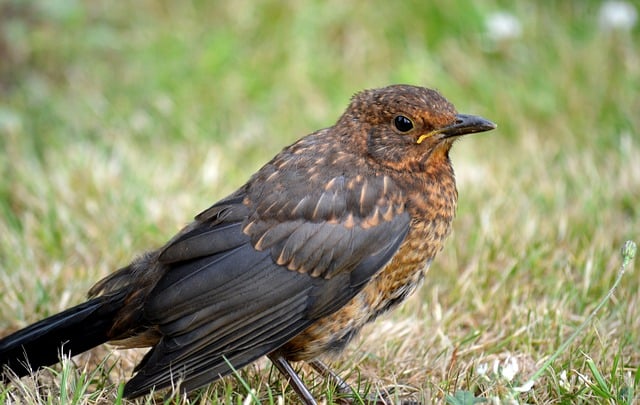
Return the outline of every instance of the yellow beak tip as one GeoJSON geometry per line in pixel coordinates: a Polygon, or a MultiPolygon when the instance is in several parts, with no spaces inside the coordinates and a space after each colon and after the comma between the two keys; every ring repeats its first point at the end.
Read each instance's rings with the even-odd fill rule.
{"type": "Polygon", "coordinates": [[[418,138],[416,142],[417,144],[421,144],[424,140],[430,136],[430,134],[424,134],[422,135],[418,138]]]}

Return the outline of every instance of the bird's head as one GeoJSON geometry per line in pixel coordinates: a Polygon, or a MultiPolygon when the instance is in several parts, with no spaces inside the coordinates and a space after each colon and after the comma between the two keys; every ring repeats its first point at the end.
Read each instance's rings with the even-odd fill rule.
{"type": "Polygon", "coordinates": [[[407,85],[394,85],[383,88],[363,91],[354,96],[348,108],[337,124],[350,129],[347,133],[357,136],[357,142],[374,162],[399,170],[424,168],[432,157],[447,156],[453,142],[462,135],[486,131],[496,128],[495,124],[478,116],[459,114],[453,105],[435,90],[407,85]]]}

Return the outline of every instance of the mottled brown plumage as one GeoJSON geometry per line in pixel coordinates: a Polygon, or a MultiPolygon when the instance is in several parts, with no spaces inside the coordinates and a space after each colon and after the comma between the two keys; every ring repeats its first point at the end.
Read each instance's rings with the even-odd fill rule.
{"type": "Polygon", "coordinates": [[[124,390],[130,398],[166,387],[179,380],[184,391],[192,390],[231,372],[267,354],[291,380],[304,402],[313,403],[313,399],[289,368],[287,361],[313,361],[318,355],[342,349],[363,325],[399,303],[419,285],[434,256],[441,250],[455,213],[457,193],[448,151],[459,135],[493,129],[496,125],[478,117],[458,114],[452,104],[432,89],[399,85],[358,93],[336,125],[310,134],[282,151],[233,194],[210,207],[162,248],[147,254],[103,280],[90,291],[90,301],[41,322],[0,341],[0,362],[22,375],[29,371],[18,363],[25,351],[32,367],[54,363],[60,343],[66,341],[64,349],[76,354],[108,340],[126,347],[152,346],[124,390]],[[93,330],[89,338],[82,331],[93,330]]]}

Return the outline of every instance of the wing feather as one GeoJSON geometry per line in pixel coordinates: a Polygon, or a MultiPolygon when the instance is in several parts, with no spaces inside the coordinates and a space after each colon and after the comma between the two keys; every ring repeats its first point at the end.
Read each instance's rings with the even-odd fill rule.
{"type": "MultiPolygon", "coordinates": [[[[381,195],[376,183],[347,181],[338,177],[316,196],[303,196],[280,203],[278,199],[266,198],[263,207],[278,212],[278,219],[262,219],[263,213],[251,203],[251,190],[240,191],[205,211],[159,253],[159,260],[167,270],[148,296],[144,308],[144,318],[158,329],[162,336],[158,344],[147,354],[126,386],[125,395],[135,396],[148,392],[151,388],[162,389],[180,379],[184,390],[194,389],[229,373],[279,348],[320,318],[338,310],[359,292],[364,284],[389,261],[405,238],[411,219],[401,206],[397,194],[381,195]],[[352,202],[355,212],[344,211],[352,202]],[[282,207],[290,207],[289,218],[282,207]],[[378,212],[391,213],[383,219],[378,212]]],[[[387,180],[380,180],[386,192],[390,189],[387,180]]]]}

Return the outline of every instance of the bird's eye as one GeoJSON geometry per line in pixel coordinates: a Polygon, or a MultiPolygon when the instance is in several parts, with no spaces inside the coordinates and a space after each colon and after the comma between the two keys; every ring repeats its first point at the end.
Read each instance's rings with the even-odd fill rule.
{"type": "Polygon", "coordinates": [[[405,116],[401,115],[399,115],[394,118],[394,125],[397,130],[404,133],[409,131],[413,129],[414,127],[413,123],[410,119],[405,116]]]}

